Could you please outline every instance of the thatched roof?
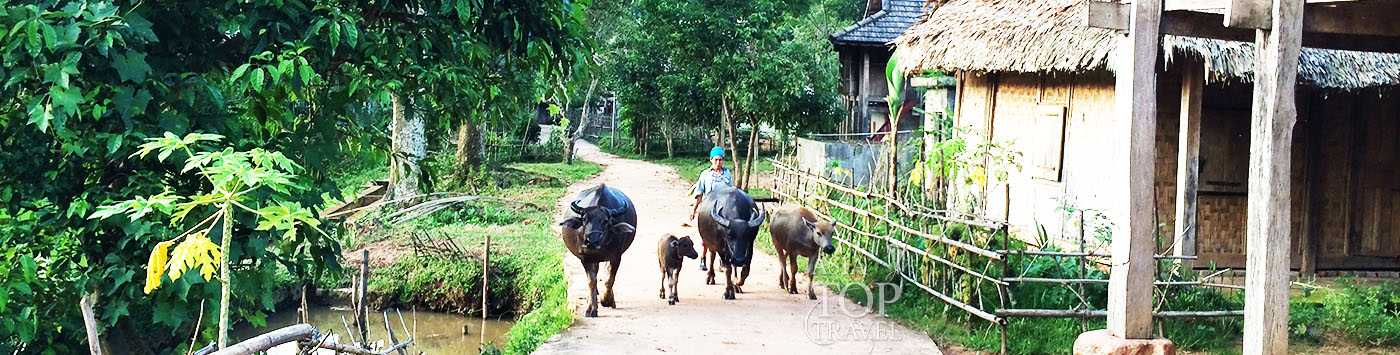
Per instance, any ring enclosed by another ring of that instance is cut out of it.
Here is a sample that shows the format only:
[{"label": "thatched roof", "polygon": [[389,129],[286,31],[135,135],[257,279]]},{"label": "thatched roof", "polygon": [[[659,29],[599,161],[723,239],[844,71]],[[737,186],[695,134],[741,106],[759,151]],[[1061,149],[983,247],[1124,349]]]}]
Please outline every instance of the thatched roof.
[{"label": "thatched roof", "polygon": [[[1071,72],[1106,69],[1111,71],[1117,38],[1113,30],[1082,26],[1084,0],[952,0],[936,10],[893,41],[898,47],[896,51],[905,71],[940,70],[1038,72],[1052,71]],[[1351,51],[1304,48],[1300,58],[1299,79],[1306,84],[1324,88],[1355,89],[1370,87],[1400,85],[1400,55]],[[1251,80],[1254,60],[1254,44],[1243,42],[1165,35],[1163,39],[1164,57],[1169,62],[1183,56],[1205,61],[1211,80],[1235,80],[1247,82]]]}]

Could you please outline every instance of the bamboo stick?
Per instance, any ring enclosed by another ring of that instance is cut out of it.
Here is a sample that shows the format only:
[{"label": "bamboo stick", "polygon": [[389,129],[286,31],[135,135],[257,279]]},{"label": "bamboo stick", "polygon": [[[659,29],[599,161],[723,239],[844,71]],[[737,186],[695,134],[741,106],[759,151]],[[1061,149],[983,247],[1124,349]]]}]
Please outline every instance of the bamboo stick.
[{"label": "bamboo stick", "polygon": [[[1040,309],[1003,309],[995,312],[998,316],[1010,318],[1105,318],[1108,312],[1104,310],[1062,310]],[[1153,317],[1166,318],[1200,318],[1233,317],[1243,316],[1243,310],[1228,310],[1226,311],[1162,311],[1153,313]]]},{"label": "bamboo stick", "polygon": [[903,249],[916,253],[942,263],[963,272],[999,285],[1009,285],[1005,282],[972,270],[948,260],[918,249],[901,241],[891,238],[866,232],[860,231],[853,227],[842,222],[836,220],[831,216],[823,214],[819,212],[814,211],[812,212],[822,218],[830,220],[836,225],[854,233],[864,236],[883,240]]},{"label": "bamboo stick", "polygon": [[[999,323],[1003,321],[1000,317],[986,312],[956,300],[926,286],[910,278],[903,273],[897,271],[896,274],[907,281],[949,304],[968,312],[973,315],[993,323]],[[887,268],[891,267],[891,265],[881,260],[869,252],[843,238],[835,237],[833,239],[838,241],[844,244],[875,262]]]}]

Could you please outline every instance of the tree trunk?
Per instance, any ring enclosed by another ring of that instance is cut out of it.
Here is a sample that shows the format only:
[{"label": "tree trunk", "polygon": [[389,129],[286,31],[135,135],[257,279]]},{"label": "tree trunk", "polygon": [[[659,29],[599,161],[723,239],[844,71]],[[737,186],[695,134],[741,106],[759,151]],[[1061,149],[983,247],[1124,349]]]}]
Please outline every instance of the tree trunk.
[{"label": "tree trunk", "polygon": [[747,160],[744,169],[745,174],[744,183],[745,183],[744,188],[747,189],[751,187],[752,183],[754,162],[757,154],[758,146],[758,138],[759,124],[756,119],[750,119],[751,128],[751,132],[747,156]]},{"label": "tree trunk", "polygon": [[459,125],[457,138],[456,165],[455,173],[459,181],[465,179],[469,173],[479,171],[482,163],[481,146],[481,135],[479,127],[476,123],[468,121]]},{"label": "tree trunk", "polygon": [[232,205],[226,203],[223,209],[224,217],[221,236],[221,251],[226,254],[221,258],[221,273],[223,284],[221,290],[219,324],[217,344],[219,349],[224,349],[228,344],[228,332],[232,325],[230,321],[230,313],[232,280],[232,276],[230,268],[230,262],[227,256],[231,247],[232,231],[232,215],[233,209]]},{"label": "tree trunk", "polygon": [[409,112],[403,98],[397,94],[392,94],[391,99],[393,106],[393,123],[392,146],[390,160],[390,189],[388,199],[396,199],[420,194],[419,179],[421,172],[419,163],[426,154],[426,143],[423,118],[415,112]]},{"label": "tree trunk", "polygon": [[568,150],[564,161],[568,164],[573,164],[574,150],[576,145],[574,141],[582,136],[589,121],[589,114],[591,110],[591,99],[599,79],[595,77],[590,80],[590,85],[585,97],[578,127],[574,133],[570,135],[570,139],[567,144]]},{"label": "tree trunk", "polygon": [[669,121],[663,121],[661,125],[662,125],[662,133],[664,137],[666,145],[667,158],[669,159],[674,158],[673,140],[672,129],[675,125]]},{"label": "tree trunk", "polygon": [[[739,166],[736,147],[733,123],[727,104],[727,98],[722,95],[721,100],[722,108],[721,112],[723,128],[727,131],[728,142],[730,154],[728,154],[732,161],[732,165],[735,169],[733,176],[741,178],[743,173],[741,165]],[[741,179],[735,182],[735,186],[742,186],[743,182]]]}]

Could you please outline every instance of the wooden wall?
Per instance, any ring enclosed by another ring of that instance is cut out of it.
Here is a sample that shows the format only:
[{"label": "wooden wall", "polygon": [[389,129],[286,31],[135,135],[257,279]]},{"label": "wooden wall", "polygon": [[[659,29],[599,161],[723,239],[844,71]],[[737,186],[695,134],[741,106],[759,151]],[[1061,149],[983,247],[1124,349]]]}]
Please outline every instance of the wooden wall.
[{"label": "wooden wall", "polygon": [[[1008,219],[1024,239],[1033,240],[1039,224],[1057,243],[1074,250],[1079,228],[1060,207],[1068,205],[1097,211],[1117,221],[1119,212],[1106,210],[1114,190],[1103,185],[1119,165],[1111,154],[1120,138],[1112,136],[1113,75],[1105,72],[1083,73],[963,73],[960,78],[957,123],[999,140],[1013,141],[1013,147],[1023,153],[1022,171],[1013,173],[1005,188],[987,190],[987,216]],[[1400,269],[1400,142],[1400,101],[1368,91],[1346,93],[1299,90],[1299,119],[1294,136],[1292,183],[1293,267],[1315,270]],[[1199,193],[1197,251],[1202,260],[1197,267],[1244,267],[1249,135],[1250,84],[1217,82],[1205,85],[1201,129],[1201,183]],[[1174,225],[1180,88],[1180,71],[1160,71],[1155,196],[1163,251],[1175,239]]]}]

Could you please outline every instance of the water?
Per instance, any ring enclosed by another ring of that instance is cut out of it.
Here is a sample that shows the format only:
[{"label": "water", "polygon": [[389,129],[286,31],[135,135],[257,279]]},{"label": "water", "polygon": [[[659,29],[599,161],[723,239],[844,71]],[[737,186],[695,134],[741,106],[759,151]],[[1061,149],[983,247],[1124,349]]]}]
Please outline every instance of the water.
[{"label": "water", "polygon": [[[481,319],[455,314],[419,311],[416,315],[416,337],[407,349],[411,354],[474,354],[478,352],[481,336]],[[348,322],[353,320],[353,314],[348,310],[314,305],[310,310],[310,323],[324,333],[331,331],[342,339],[340,343],[350,343],[345,335],[346,329],[341,316]],[[233,330],[231,336],[235,339],[242,340],[283,327],[299,323],[299,317],[296,308],[268,315],[266,327],[255,328],[245,324]],[[505,333],[511,328],[513,322],[487,319],[485,332],[487,341],[502,345]],[[370,341],[383,340],[388,343],[388,336],[384,327],[384,314],[371,311],[368,317]],[[407,340],[397,314],[390,309],[388,318],[397,339],[401,342]],[[413,312],[402,311],[404,324],[410,332],[415,332],[415,317]],[[462,325],[469,326],[470,334],[462,335]],[[351,322],[350,329],[358,340],[358,331]]]}]

